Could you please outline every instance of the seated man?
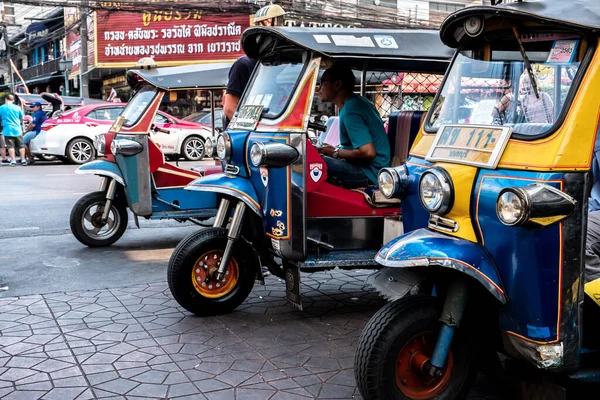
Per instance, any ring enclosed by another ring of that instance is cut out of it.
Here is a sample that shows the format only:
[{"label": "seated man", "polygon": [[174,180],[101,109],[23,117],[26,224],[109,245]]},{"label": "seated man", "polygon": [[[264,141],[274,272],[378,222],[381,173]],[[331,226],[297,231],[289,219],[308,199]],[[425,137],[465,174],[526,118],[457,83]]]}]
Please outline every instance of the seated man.
[{"label": "seated man", "polygon": [[327,165],[328,181],[334,184],[347,188],[358,188],[377,183],[377,176],[380,169],[390,165],[390,146],[381,117],[372,103],[363,97],[354,94],[355,78],[351,69],[337,64],[325,71],[321,80],[320,96],[322,101],[331,101],[339,108],[340,146],[336,147],[328,145],[318,148]]}]

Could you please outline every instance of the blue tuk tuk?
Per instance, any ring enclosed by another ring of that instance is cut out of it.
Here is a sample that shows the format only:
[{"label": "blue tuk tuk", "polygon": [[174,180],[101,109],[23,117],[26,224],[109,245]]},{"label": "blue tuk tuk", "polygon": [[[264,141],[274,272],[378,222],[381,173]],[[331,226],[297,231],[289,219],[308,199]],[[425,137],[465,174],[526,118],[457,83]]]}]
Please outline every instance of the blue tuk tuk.
[{"label": "blue tuk tuk", "polygon": [[418,399],[452,399],[465,397],[477,371],[494,363],[499,352],[511,364],[542,378],[533,398],[563,398],[584,383],[599,383],[600,349],[600,282],[586,273],[586,224],[591,183],[599,178],[590,175],[600,116],[600,52],[599,47],[600,3],[594,0],[562,2],[543,0],[502,5],[469,7],[450,14],[441,27],[442,42],[458,50],[405,164],[379,171],[379,189],[386,197],[402,199],[405,233],[382,247],[375,260],[384,267],[371,278],[377,288],[392,300],[374,315],[362,332],[355,359],[355,376],[364,400]]}]

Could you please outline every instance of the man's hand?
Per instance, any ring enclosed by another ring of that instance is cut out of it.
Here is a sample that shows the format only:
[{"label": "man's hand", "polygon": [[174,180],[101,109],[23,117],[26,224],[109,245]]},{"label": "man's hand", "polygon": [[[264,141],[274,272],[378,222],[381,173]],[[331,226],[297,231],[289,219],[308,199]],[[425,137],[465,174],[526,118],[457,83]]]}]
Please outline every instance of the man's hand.
[{"label": "man's hand", "polygon": [[323,145],[325,146],[317,147],[317,151],[321,154],[327,156],[332,157],[335,147],[334,147],[330,145]]}]

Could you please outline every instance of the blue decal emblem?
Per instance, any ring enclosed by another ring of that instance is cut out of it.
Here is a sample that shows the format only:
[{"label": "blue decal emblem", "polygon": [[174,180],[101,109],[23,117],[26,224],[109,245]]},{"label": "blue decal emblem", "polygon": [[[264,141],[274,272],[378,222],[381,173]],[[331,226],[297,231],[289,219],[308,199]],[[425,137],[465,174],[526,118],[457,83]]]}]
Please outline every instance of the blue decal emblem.
[{"label": "blue decal emblem", "polygon": [[323,172],[323,164],[321,163],[311,163],[309,166],[310,176],[312,180],[316,183],[317,182],[321,179]]}]

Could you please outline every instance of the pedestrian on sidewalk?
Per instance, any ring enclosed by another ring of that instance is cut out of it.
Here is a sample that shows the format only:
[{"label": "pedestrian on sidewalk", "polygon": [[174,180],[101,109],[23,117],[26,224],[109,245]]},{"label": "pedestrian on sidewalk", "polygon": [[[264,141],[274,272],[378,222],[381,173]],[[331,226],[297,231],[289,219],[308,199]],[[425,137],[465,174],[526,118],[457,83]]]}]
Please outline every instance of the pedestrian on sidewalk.
[{"label": "pedestrian on sidewalk", "polygon": [[28,163],[25,157],[25,150],[23,142],[22,130],[23,118],[24,116],[21,108],[14,104],[15,100],[15,96],[12,94],[8,94],[5,99],[5,103],[0,108],[0,118],[2,122],[3,130],[3,135],[5,139],[11,161],[10,162],[10,166],[16,166],[16,158],[15,150],[16,148],[19,152],[22,165],[27,165]]},{"label": "pedestrian on sidewalk", "polygon": [[8,165],[9,161],[6,156],[6,143],[3,133],[2,135],[2,130],[1,119],[0,121],[0,150],[1,164],[4,165]]},{"label": "pedestrian on sidewalk", "polygon": [[26,158],[28,159],[29,163],[34,163],[34,157],[30,149],[30,141],[34,138],[39,134],[41,130],[42,124],[46,121],[47,117],[46,113],[42,111],[41,103],[36,101],[33,105],[33,111],[34,111],[31,122],[27,126],[23,140],[25,147]]}]

